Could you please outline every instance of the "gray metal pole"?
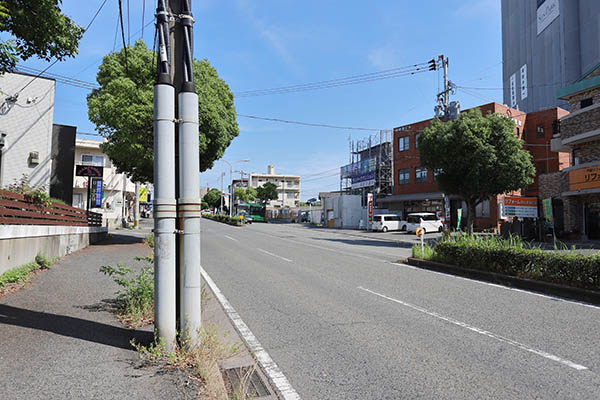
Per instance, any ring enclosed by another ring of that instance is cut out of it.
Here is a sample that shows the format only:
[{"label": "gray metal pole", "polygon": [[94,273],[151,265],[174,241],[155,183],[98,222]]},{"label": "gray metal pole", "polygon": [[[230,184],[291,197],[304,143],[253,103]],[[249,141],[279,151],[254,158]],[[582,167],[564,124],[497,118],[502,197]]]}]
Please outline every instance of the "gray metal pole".
[{"label": "gray metal pole", "polygon": [[230,219],[232,216],[233,200],[234,192],[232,176],[232,166],[230,163],[230,173],[229,177],[230,183],[230,189],[229,204],[230,202],[229,209],[229,215]]},{"label": "gray metal pole", "polygon": [[135,185],[135,189],[136,193],[135,196],[134,217],[134,226],[136,229],[139,225],[139,192],[140,186],[138,182],[136,182]]},{"label": "gray metal pole", "polygon": [[223,171],[221,174],[221,204],[220,211],[221,215],[223,212],[223,204],[224,200],[223,187],[223,178],[225,174]]}]

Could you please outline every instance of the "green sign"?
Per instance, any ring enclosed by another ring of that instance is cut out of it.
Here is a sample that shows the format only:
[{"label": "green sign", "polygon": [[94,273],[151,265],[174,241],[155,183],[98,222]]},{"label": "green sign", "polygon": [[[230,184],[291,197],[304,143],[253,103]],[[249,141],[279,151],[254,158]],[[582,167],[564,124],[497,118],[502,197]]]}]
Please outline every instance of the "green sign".
[{"label": "green sign", "polygon": [[458,215],[457,222],[457,230],[460,230],[461,219],[462,215],[462,208],[458,208],[460,209],[457,209],[457,217]]},{"label": "green sign", "polygon": [[543,199],[542,201],[544,220],[545,218],[545,224],[547,228],[553,228],[553,224],[552,205],[552,199]]}]

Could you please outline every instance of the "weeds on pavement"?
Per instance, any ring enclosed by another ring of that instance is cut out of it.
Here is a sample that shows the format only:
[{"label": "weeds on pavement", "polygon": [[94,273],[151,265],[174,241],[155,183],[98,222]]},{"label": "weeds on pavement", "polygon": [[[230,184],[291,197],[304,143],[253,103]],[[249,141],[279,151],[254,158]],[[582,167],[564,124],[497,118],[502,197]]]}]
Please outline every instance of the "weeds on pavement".
[{"label": "weeds on pavement", "polygon": [[[52,260],[39,253],[38,253],[33,262],[11,269],[0,275],[0,295],[4,292],[11,292],[20,288],[21,287],[14,284],[20,284],[25,282],[30,279],[33,274],[38,271],[41,270],[49,269],[53,262]],[[8,285],[13,285],[9,289]]]}]

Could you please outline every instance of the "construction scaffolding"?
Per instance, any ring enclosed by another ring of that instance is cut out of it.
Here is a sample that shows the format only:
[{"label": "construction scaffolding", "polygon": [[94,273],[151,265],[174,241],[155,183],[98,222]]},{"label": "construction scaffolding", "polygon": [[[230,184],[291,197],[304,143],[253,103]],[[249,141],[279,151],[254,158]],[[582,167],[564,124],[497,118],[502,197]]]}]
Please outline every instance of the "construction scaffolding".
[{"label": "construction scaffolding", "polygon": [[381,130],[377,133],[357,141],[349,140],[349,164],[341,168],[340,179],[340,191],[347,194],[361,195],[363,199],[363,205],[366,205],[366,199],[367,193],[373,193],[375,200],[392,194],[393,182],[393,132],[390,128],[389,130]]}]

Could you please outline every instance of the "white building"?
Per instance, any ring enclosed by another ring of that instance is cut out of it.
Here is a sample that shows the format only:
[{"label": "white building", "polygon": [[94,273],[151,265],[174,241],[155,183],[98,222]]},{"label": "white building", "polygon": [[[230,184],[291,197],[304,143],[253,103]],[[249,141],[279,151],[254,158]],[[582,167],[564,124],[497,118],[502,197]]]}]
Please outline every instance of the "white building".
[{"label": "white building", "polygon": [[300,177],[295,175],[275,174],[275,167],[271,165],[268,165],[266,174],[254,173],[250,173],[249,180],[249,186],[255,188],[263,185],[268,182],[275,184],[277,186],[278,198],[277,200],[273,200],[267,204],[272,207],[278,207],[282,208],[287,207],[293,208],[298,205],[300,197]]},{"label": "white building", "polygon": [[[124,174],[118,174],[112,164],[109,158],[104,154],[100,148],[101,141],[82,139],[77,139],[75,153],[75,165],[82,165],[99,166],[103,167],[103,185],[101,207],[90,207],[91,211],[102,213],[104,218],[103,224],[112,228],[120,225],[122,217],[133,217],[133,210],[135,199],[135,184]],[[87,209],[87,195],[88,177],[74,176],[73,200],[72,205],[83,209]]]},{"label": "white building", "polygon": [[45,186],[49,192],[52,169],[52,141],[55,81],[51,79],[16,73],[6,73],[0,76],[0,135],[4,140],[4,145],[1,150],[0,161],[0,186],[7,186],[22,178],[24,174],[28,176],[29,184],[33,186]]}]

